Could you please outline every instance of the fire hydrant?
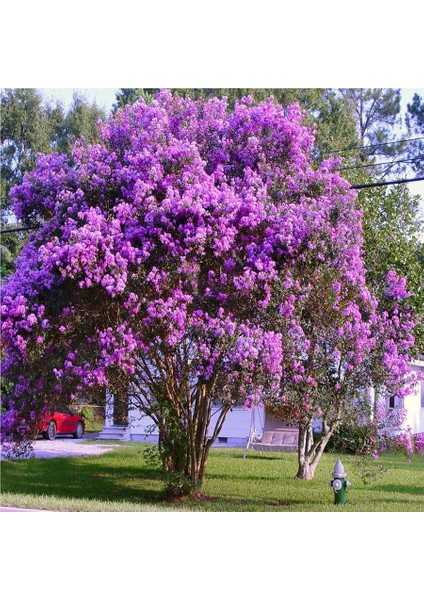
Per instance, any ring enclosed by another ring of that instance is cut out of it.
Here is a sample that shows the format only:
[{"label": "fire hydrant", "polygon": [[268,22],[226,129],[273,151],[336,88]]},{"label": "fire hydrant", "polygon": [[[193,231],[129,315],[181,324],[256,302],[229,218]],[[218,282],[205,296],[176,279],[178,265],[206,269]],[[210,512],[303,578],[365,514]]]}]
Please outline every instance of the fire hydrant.
[{"label": "fire hydrant", "polygon": [[339,457],[335,465],[334,470],[332,474],[334,479],[328,483],[333,489],[335,497],[334,498],[334,504],[346,504],[346,489],[351,486],[351,483],[345,479],[347,474],[344,470],[344,468]]}]

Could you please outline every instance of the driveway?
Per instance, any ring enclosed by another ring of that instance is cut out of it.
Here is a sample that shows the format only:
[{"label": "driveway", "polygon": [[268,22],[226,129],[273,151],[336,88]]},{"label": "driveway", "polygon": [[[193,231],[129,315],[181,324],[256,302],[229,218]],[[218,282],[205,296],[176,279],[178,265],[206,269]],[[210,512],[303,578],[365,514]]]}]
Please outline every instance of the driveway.
[{"label": "driveway", "polygon": [[99,444],[87,444],[83,442],[93,437],[85,434],[84,438],[78,440],[65,437],[57,437],[54,441],[44,440],[37,440],[34,444],[34,458],[49,458],[75,456],[90,456],[103,454],[112,450],[118,446],[118,444],[102,444],[99,440]]},{"label": "driveway", "polygon": [[67,437],[57,437],[54,441],[46,440],[37,440],[33,446],[35,459],[39,459],[74,456],[87,456],[100,455],[109,452],[116,448],[119,444],[102,444],[101,442],[94,444],[83,443],[90,439],[95,439],[95,435],[86,433],[82,439],[75,439]]}]

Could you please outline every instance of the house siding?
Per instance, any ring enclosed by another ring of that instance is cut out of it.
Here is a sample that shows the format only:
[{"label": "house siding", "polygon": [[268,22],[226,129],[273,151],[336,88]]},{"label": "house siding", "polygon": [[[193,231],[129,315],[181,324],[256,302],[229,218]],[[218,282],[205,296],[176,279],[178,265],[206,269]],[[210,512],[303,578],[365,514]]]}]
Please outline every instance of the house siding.
[{"label": "house siding", "polygon": [[[413,392],[404,398],[404,408],[406,409],[407,413],[405,424],[410,427],[413,433],[419,433],[424,432],[424,407],[422,407],[424,395],[424,379],[418,381]],[[424,361],[417,361],[412,365],[414,370],[424,377]]]},{"label": "house siding", "polygon": [[[247,410],[242,407],[235,407],[230,411],[215,443],[216,446],[227,447],[245,447],[250,433],[252,414],[251,410]],[[158,431],[150,417],[145,416],[141,416],[137,410],[131,410],[129,414],[130,436],[132,441],[144,441],[157,442],[158,438]],[[263,409],[255,409],[255,417],[256,431],[260,435],[262,431],[262,423],[264,422]],[[209,431],[212,432],[219,415],[217,411],[213,411]]]}]

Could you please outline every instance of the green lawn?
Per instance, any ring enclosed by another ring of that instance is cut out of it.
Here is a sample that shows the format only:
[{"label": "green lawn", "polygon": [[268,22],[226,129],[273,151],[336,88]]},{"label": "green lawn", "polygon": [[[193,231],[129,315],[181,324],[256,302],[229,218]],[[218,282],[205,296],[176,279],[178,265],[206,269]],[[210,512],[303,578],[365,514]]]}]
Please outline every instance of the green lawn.
[{"label": "green lawn", "polygon": [[388,470],[365,485],[356,457],[343,455],[342,461],[352,486],[348,491],[346,506],[334,506],[333,501],[334,496],[328,484],[337,456],[333,454],[325,454],[320,462],[314,480],[309,482],[294,480],[296,469],[296,454],[260,454],[252,451],[243,460],[243,450],[229,449],[216,449],[212,451],[203,490],[207,498],[199,502],[190,501],[174,504],[166,502],[159,470],[146,461],[142,449],[144,444],[128,443],[102,456],[3,462],[1,466],[1,505],[67,511],[190,511],[323,511],[385,512],[390,511],[424,511],[424,457],[415,455],[408,464],[403,456],[387,453],[378,461]]}]

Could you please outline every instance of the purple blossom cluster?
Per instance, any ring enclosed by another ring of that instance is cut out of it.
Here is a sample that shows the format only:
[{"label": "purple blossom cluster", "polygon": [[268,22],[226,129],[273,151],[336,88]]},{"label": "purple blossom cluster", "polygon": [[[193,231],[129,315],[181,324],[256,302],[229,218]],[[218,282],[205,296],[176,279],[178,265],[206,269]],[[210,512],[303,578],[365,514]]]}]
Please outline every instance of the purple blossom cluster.
[{"label": "purple blossom cluster", "polygon": [[[230,113],[226,100],[195,101],[162,91],[149,105],[142,99],[120,111],[102,126],[100,144],[88,145],[77,142],[70,158],[53,153],[39,157],[37,165],[12,192],[16,215],[24,221],[37,217],[42,226],[31,237],[2,293],[4,372],[13,385],[4,435],[11,429],[11,410],[30,418],[47,400],[69,399],[111,386],[123,379],[146,398],[189,397],[193,386],[202,381],[225,401],[249,405],[268,400],[291,407],[292,414],[309,419],[323,413],[322,392],[332,402],[348,391],[348,383],[369,382],[371,359],[381,362],[379,378],[400,389],[407,374],[408,351],[413,343],[412,322],[400,308],[407,297],[405,283],[392,272],[388,274],[387,309],[383,314],[366,287],[362,252],[361,213],[355,206],[355,193],[337,171],[339,160],[329,159],[314,169],[312,155],[314,133],[302,123],[304,116],[298,105],[283,108],[270,99],[255,106],[249,97],[238,102]],[[28,373],[24,383],[18,381],[18,373]]]},{"label": "purple blossom cluster", "polygon": [[413,436],[413,441],[414,447],[416,451],[417,452],[423,455],[424,455],[424,433],[418,433]]}]

